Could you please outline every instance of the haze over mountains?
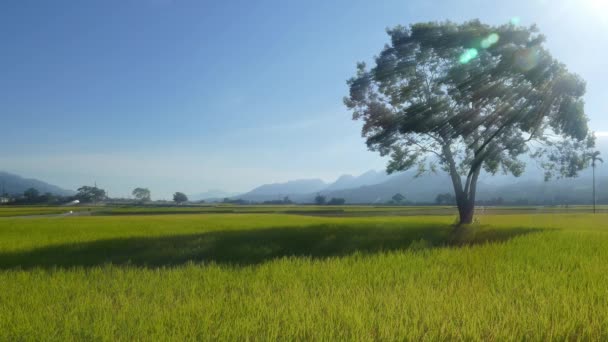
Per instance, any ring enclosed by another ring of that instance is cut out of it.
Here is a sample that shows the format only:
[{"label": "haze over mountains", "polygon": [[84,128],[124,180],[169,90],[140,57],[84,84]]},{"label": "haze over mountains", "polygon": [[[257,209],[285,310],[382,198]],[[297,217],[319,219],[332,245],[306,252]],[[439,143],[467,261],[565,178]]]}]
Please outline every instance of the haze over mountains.
[{"label": "haze over mountains", "polygon": [[212,189],[201,193],[193,194],[188,196],[191,201],[198,201],[202,200],[211,201],[220,201],[225,198],[228,198],[240,194],[236,192],[227,192],[217,189]]},{"label": "haze over mountains", "polygon": [[[432,203],[439,193],[452,193],[453,189],[448,175],[444,173],[428,174],[415,178],[415,170],[389,175],[382,171],[371,170],[359,175],[342,175],[333,182],[325,182],[317,178],[294,180],[286,182],[261,185],[245,193],[226,192],[221,190],[211,190],[196,194],[190,193],[189,198],[193,201],[221,202],[224,198],[239,199],[253,202],[276,201],[287,197],[297,203],[312,203],[317,193],[328,197],[344,198],[347,204],[386,203],[397,193],[401,193],[408,201],[418,203]],[[501,197],[507,202],[532,203],[590,203],[592,188],[591,169],[584,170],[578,178],[557,180],[544,182],[543,173],[533,162],[529,162],[525,173],[519,178],[502,175],[481,175],[479,182],[477,200],[484,201]],[[39,180],[24,178],[14,174],[0,171],[0,193],[3,188],[7,193],[15,195],[22,194],[27,188],[35,188],[41,193],[49,192],[58,195],[73,195],[74,191],[65,189]],[[603,203],[608,203],[608,174],[603,170],[608,167],[600,164],[597,169],[597,199]],[[608,139],[598,139],[598,150],[608,151]],[[155,191],[151,188],[153,199]]]},{"label": "haze over mountains", "polygon": [[0,171],[0,193],[5,192],[9,194],[21,194],[26,190],[30,188],[35,188],[42,194],[49,192],[55,195],[66,196],[73,195],[75,192],[71,190],[67,190],[36,179],[30,179],[6,172]]},{"label": "haze over mountains", "polygon": [[300,202],[312,202],[317,193],[325,194],[340,190],[358,188],[364,186],[379,184],[391,177],[384,172],[379,172],[371,170],[357,177],[350,175],[341,175],[335,182],[328,184],[319,179],[294,180],[283,183],[265,184],[237,197],[247,201],[254,201],[258,202],[262,201],[279,200],[288,197],[293,201]]},{"label": "haze over mountains", "polygon": [[[404,195],[408,201],[420,203],[432,203],[438,194],[454,192],[449,176],[442,172],[415,177],[416,172],[412,170],[405,172],[389,175],[382,171],[371,170],[358,176],[342,175],[334,183],[326,183],[319,179],[294,180],[287,182],[262,185],[246,193],[231,198],[257,202],[280,200],[286,197],[297,203],[313,203],[315,195],[320,194],[330,198],[344,198],[347,203],[386,203],[397,193]],[[591,201],[592,184],[591,167],[581,172],[578,178],[544,181],[544,173],[533,161],[529,161],[524,174],[520,177],[499,174],[495,175],[482,174],[479,179],[477,199],[483,201],[501,198],[506,201],[524,203],[587,203]],[[608,203],[608,189],[602,185],[608,185],[608,175],[604,175],[600,164],[597,170],[597,199]],[[602,138],[597,140],[597,150],[608,151],[608,139]]]},{"label": "haze over mountains", "polygon": [[[335,182],[327,183],[319,179],[294,180],[282,183],[266,184],[240,195],[219,190],[213,190],[189,196],[192,201],[204,200],[208,202],[221,202],[224,198],[239,199],[254,202],[282,200],[286,197],[297,203],[313,203],[316,195],[320,194],[329,198],[344,198],[347,204],[380,204],[388,202],[397,193],[404,195],[407,201],[418,203],[433,203],[437,194],[453,192],[449,176],[443,172],[415,177],[415,172],[411,171],[388,175],[384,172],[371,170],[359,176],[347,175],[340,176]],[[591,170],[585,170],[578,178],[554,180],[544,182],[541,171],[532,170],[521,177],[483,175],[479,180],[477,200],[484,201],[501,198],[506,202],[523,204],[527,203],[534,204],[543,203],[547,204],[590,203],[592,190]],[[22,194],[27,188],[36,188],[41,193],[49,192],[61,196],[73,195],[74,191],[65,189],[34,179],[28,179],[5,172],[0,172],[0,193],[3,189],[10,194]],[[608,177],[603,174],[600,167],[597,173],[597,198],[600,203],[608,203]]]},{"label": "haze over mountains", "polygon": [[[347,203],[354,204],[375,203],[379,204],[388,202],[397,193],[404,195],[408,201],[419,203],[433,203],[437,194],[454,192],[448,175],[442,172],[415,177],[415,172],[411,171],[390,175],[383,172],[370,171],[360,176],[345,175],[340,177],[333,183],[327,184],[320,179],[298,180],[281,183],[263,185],[241,195],[234,196],[231,198],[255,202],[281,200],[286,197],[297,203],[313,203],[315,195],[320,194],[329,198],[344,198]],[[575,203],[587,203],[591,201],[592,182],[590,171],[586,170],[580,177],[572,179],[558,179],[545,182],[541,172],[531,172],[526,176],[519,178],[507,176],[496,176],[484,175],[479,182],[477,200],[487,201],[499,198],[509,202],[558,204]],[[608,184],[608,177],[598,176],[597,181],[598,201],[608,201],[608,189],[602,185]]]}]

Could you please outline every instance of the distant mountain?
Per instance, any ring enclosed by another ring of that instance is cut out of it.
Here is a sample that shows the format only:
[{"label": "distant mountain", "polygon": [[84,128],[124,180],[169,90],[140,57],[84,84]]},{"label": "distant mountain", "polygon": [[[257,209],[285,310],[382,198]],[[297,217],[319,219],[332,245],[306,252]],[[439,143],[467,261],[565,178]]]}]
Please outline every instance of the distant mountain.
[{"label": "distant mountain", "polygon": [[[533,172],[530,176],[523,178],[485,175],[478,183],[476,200],[485,201],[500,198],[508,202],[557,204],[576,203],[591,203],[592,181],[588,169],[577,178],[553,180],[545,182],[543,176]],[[439,173],[414,177],[414,172],[408,171],[397,175],[382,183],[363,187],[333,191],[323,194],[329,198],[334,197],[346,199],[346,203],[385,203],[391,199],[394,194],[401,193],[409,201],[421,203],[432,203],[439,193],[453,193],[453,187],[449,176],[445,173]],[[608,203],[608,176],[597,177],[597,199],[603,203]],[[313,197],[309,196],[305,201],[312,202]]]},{"label": "distant mountain", "polygon": [[[402,194],[409,201],[419,203],[433,203],[437,195],[443,193],[453,193],[453,188],[449,175],[442,172],[415,177],[416,171],[408,171],[389,176],[384,174],[384,181],[376,184],[347,188],[345,187],[357,184],[356,179],[361,178],[347,175],[341,177],[335,182],[319,190],[323,182],[317,180],[306,186],[295,188],[287,185],[302,184],[306,182],[296,181],[280,184],[266,185],[238,198],[254,201],[276,200],[287,196],[296,203],[313,203],[316,194],[320,193],[328,198],[344,198],[347,204],[387,203],[397,193]],[[484,201],[500,198],[507,202],[556,204],[575,203],[589,203],[591,199],[591,181],[590,170],[585,170],[579,178],[554,180],[545,183],[542,174],[535,170],[531,170],[530,174],[520,178],[510,176],[498,175],[494,176],[483,174],[478,183],[477,200]],[[608,177],[601,175],[598,171],[597,188],[598,202],[608,203]],[[366,176],[367,181],[375,178]]]},{"label": "distant mountain", "polygon": [[319,179],[306,179],[302,180],[295,180],[282,183],[266,184],[258,187],[245,194],[237,196],[240,199],[251,201],[262,201],[282,199],[283,197],[288,196],[291,198],[300,195],[315,193],[320,191],[327,187],[326,183]]},{"label": "distant mountain", "polygon": [[283,183],[266,184],[256,188],[245,194],[232,197],[246,200],[259,202],[264,201],[281,199],[288,196],[292,201],[303,203],[308,202],[312,202],[317,193],[327,194],[342,190],[351,189],[379,184],[393,178],[382,171],[378,171],[370,170],[357,177],[350,175],[341,175],[335,182],[328,184],[319,179],[314,179],[296,180]]},{"label": "distant mountain", "polygon": [[14,174],[0,171],[0,193],[4,189],[8,194],[15,195],[22,194],[26,190],[30,188],[34,188],[38,190],[40,194],[48,192],[56,195],[67,196],[75,194],[74,191],[63,189],[57,186],[46,183],[36,179],[27,179]]},{"label": "distant mountain", "polygon": [[415,178],[415,172],[408,171],[389,177],[387,176],[383,182],[376,184],[362,186],[353,188],[330,191],[323,193],[327,198],[335,197],[338,198],[344,198],[347,203],[385,203],[390,200],[396,193],[400,193],[405,196],[408,201],[421,202],[433,201],[437,194],[451,191],[451,185],[450,180],[446,174],[441,174],[427,175]]},{"label": "distant mountain", "polygon": [[221,190],[213,189],[202,193],[194,194],[188,196],[191,201],[198,201],[202,200],[209,201],[216,201],[221,200],[225,198],[229,198],[238,195],[238,193],[232,192],[226,192]]},{"label": "distant mountain", "polygon": [[363,186],[373,185],[381,183],[389,179],[392,176],[390,176],[384,172],[380,172],[373,170],[371,170],[357,177],[350,175],[344,175],[338,178],[335,182],[331,184],[322,191],[323,193],[340,190],[362,187]]},{"label": "distant mountain", "polygon": [[[530,203],[561,204],[575,203],[578,204],[587,204],[592,202],[592,178],[587,172],[576,178],[551,180],[545,183],[542,178],[538,179],[525,179],[521,181],[506,185],[494,186],[487,184],[482,185],[479,189],[478,199],[484,200],[501,197],[506,201],[529,201]],[[602,203],[608,203],[608,184],[608,177],[602,176],[596,179],[597,200]]]},{"label": "distant mountain", "polygon": [[356,179],[354,176],[350,175],[341,175],[335,182],[330,184],[329,186],[322,190],[325,191],[330,191],[344,189],[351,188]]},{"label": "distant mountain", "polygon": [[[419,203],[432,203],[439,193],[453,193],[453,187],[449,175],[443,172],[415,177],[416,172],[412,170],[388,176],[384,171],[371,170],[359,176],[342,175],[334,183],[326,184],[319,179],[299,180],[283,183],[263,185],[243,195],[231,197],[256,202],[281,199],[286,196],[296,203],[313,203],[318,192],[328,198],[345,198],[346,204],[386,203],[397,193],[401,193],[409,201]],[[535,161],[527,160],[526,172],[519,178],[509,175],[491,175],[482,173],[478,183],[476,200],[485,201],[501,198],[506,202],[545,204],[591,203],[591,168],[584,170],[578,178],[544,181],[544,172]],[[597,171],[597,202],[608,204],[608,162],[605,166],[599,165]],[[608,138],[600,138],[595,149],[608,152]]]}]

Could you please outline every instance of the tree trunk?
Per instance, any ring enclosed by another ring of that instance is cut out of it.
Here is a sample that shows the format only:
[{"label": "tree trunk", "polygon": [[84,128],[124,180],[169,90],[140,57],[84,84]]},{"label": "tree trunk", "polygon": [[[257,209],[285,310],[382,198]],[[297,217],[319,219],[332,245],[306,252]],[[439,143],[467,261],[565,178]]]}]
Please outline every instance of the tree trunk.
[{"label": "tree trunk", "polygon": [[477,182],[481,169],[481,165],[478,165],[470,171],[465,187],[463,185],[460,174],[458,173],[450,147],[447,144],[443,146],[443,154],[448,164],[449,170],[449,174],[451,178],[454,189],[457,204],[459,213],[459,225],[469,224],[473,223],[474,216],[476,189]]},{"label": "tree trunk", "polygon": [[472,204],[467,198],[462,204],[459,204],[459,225],[469,224],[473,223],[474,215],[474,211],[475,207],[473,202]]},{"label": "tree trunk", "polygon": [[[459,225],[468,224],[473,223],[475,207],[475,198],[476,186],[473,186],[468,189],[468,193],[461,190],[459,192],[457,185],[454,183],[455,191],[457,194],[456,199],[459,215]],[[476,177],[474,177],[474,181],[476,184]]]}]

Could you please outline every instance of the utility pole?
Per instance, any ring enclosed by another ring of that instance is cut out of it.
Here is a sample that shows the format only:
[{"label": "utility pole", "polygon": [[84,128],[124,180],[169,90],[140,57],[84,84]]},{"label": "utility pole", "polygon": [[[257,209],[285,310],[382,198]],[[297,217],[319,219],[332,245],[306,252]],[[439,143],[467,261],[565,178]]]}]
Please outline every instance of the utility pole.
[{"label": "utility pole", "polygon": [[593,212],[595,215],[596,211],[596,192],[595,175],[595,161],[594,159],[592,167],[593,171]]},{"label": "utility pole", "polygon": [[595,169],[598,161],[602,163],[603,163],[603,159],[599,157],[600,155],[600,151],[596,151],[594,152],[589,153],[587,157],[591,160],[591,164],[593,173],[593,191],[592,189],[593,195],[593,212],[595,215],[596,211],[596,190]]}]

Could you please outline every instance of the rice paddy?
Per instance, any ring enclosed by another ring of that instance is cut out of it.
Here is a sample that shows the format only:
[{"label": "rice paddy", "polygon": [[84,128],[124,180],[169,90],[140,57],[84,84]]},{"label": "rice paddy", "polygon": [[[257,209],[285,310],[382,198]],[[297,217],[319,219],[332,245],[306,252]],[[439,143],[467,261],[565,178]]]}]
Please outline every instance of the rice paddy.
[{"label": "rice paddy", "polygon": [[[519,340],[584,339],[605,340],[608,336],[608,214],[589,214],[584,210],[570,212],[490,213],[480,216],[478,224],[456,235],[453,230],[454,214],[321,216],[278,213],[198,213],[153,215],[148,213],[70,217],[0,218],[0,340],[404,340]],[[359,211],[370,212],[377,209],[362,207]]]}]

